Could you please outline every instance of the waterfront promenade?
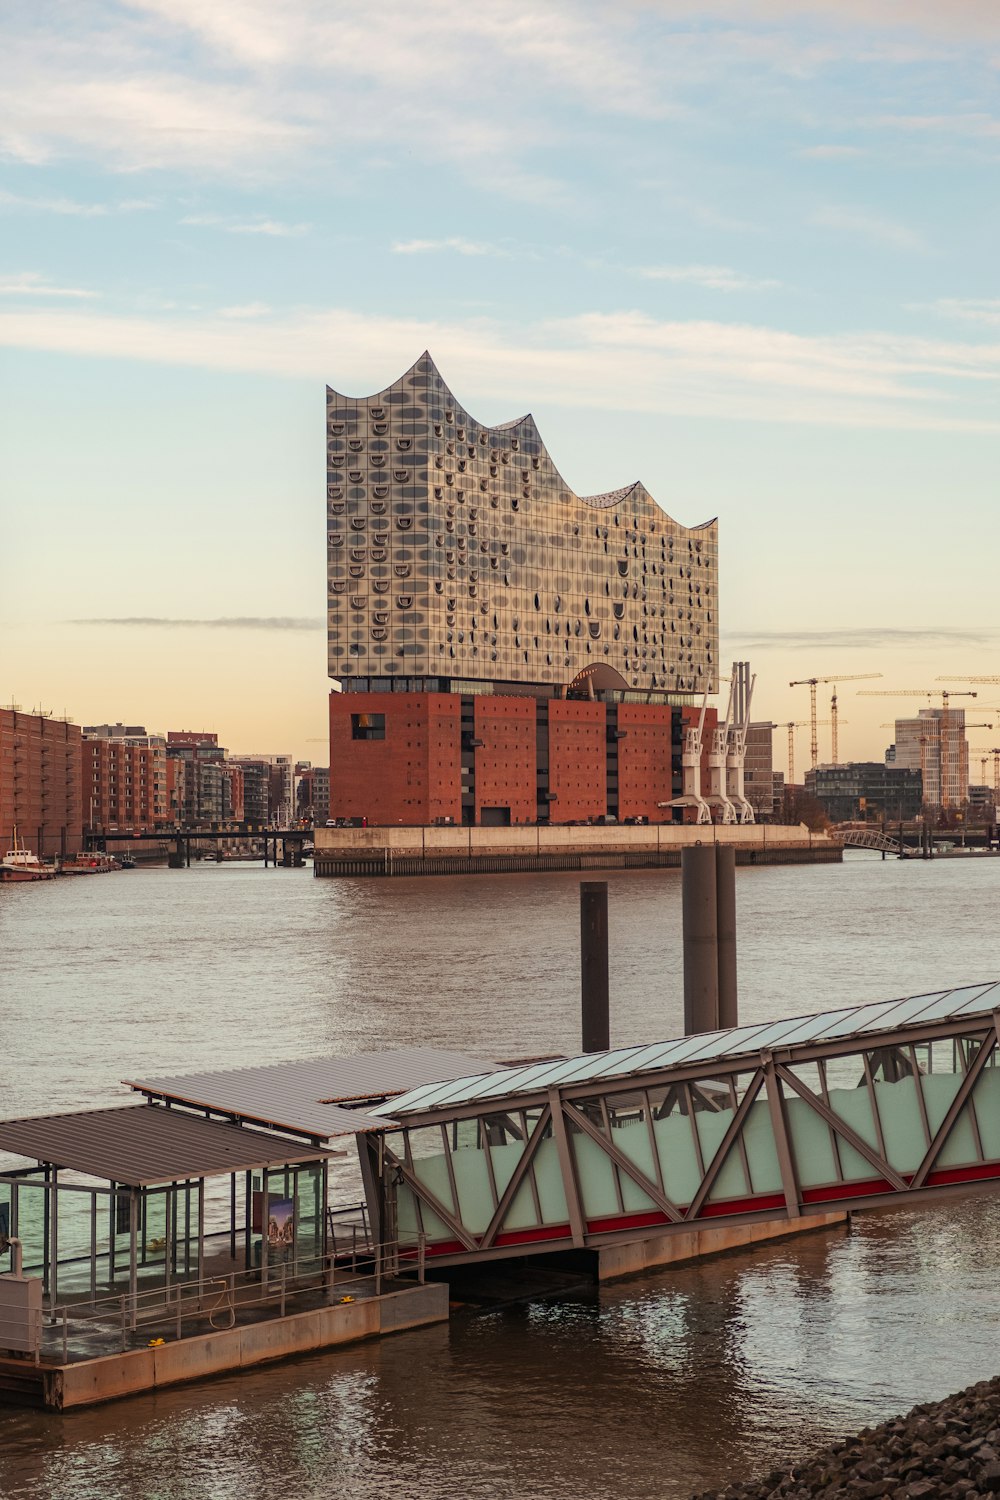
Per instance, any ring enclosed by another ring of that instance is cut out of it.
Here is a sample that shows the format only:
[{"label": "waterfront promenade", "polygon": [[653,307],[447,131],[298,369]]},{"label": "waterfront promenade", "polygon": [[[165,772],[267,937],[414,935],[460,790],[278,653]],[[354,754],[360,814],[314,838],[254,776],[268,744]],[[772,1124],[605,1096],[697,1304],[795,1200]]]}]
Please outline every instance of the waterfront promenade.
[{"label": "waterfront promenade", "polygon": [[478,826],[379,826],[324,828],[315,831],[314,871],[317,876],[390,876],[486,874],[657,868],[679,868],[683,848],[707,842],[734,847],[739,865],[834,863],[842,858],[841,844],[824,834],[811,832],[805,825],[684,825],[667,823],[630,825],[531,825],[493,828]]}]

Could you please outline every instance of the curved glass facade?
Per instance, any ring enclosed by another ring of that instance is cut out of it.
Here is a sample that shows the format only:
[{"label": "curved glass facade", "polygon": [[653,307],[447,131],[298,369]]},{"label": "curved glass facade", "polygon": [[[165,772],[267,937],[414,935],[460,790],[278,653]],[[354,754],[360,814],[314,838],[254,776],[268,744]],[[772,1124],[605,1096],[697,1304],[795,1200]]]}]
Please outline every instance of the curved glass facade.
[{"label": "curved glass facade", "polygon": [[619,675],[621,688],[667,696],[714,693],[718,688],[717,522],[684,528],[662,511],[639,482],[605,495],[580,497],[569,489],[550,458],[531,416],[495,427],[484,426],[459,406],[427,353],[400,379],[377,395],[355,399],[327,390],[328,623],[329,674],[350,690],[359,679],[421,680],[462,679],[557,688],[601,665]]}]

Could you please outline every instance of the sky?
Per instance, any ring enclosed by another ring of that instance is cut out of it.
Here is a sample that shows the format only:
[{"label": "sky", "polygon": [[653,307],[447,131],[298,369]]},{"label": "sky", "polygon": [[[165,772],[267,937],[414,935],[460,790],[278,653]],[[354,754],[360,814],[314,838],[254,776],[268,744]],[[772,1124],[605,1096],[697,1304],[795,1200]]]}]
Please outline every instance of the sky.
[{"label": "sky", "polygon": [[[326,759],[324,385],[358,396],[389,385],[428,347],[459,400],[486,424],[532,412],[556,464],[579,494],[598,493],[638,480],[684,525],[719,516],[721,660],[749,659],[757,675],[753,717],[804,720],[809,692],[791,679],[882,672],[882,681],[840,682],[841,758],[882,758],[893,717],[915,713],[928,697],[856,697],[857,688],[923,691],[998,671],[1000,287],[1000,7],[988,0],[671,0],[356,6],[329,0],[47,0],[5,9],[0,52],[0,700],[91,721],[216,730],[227,747]],[[1000,743],[1000,686],[980,688],[972,746]]]}]

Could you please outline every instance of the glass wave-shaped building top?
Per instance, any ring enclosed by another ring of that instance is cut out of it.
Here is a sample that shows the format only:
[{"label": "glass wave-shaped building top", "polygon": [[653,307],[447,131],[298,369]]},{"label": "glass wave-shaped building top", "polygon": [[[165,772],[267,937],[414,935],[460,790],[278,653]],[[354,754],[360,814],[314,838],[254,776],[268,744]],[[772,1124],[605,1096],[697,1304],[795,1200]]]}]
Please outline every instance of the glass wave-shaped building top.
[{"label": "glass wave-shaped building top", "polygon": [[502,691],[504,686],[560,689],[590,678],[603,689],[683,698],[717,691],[718,637],[717,612],[718,567],[717,520],[687,529],[667,515],[639,482],[596,496],[576,496],[556,469],[530,415],[491,428],[474,418],[457,403],[427,352],[398,381],[372,397],[353,399],[327,389],[328,607],[329,675],[353,691]]}]

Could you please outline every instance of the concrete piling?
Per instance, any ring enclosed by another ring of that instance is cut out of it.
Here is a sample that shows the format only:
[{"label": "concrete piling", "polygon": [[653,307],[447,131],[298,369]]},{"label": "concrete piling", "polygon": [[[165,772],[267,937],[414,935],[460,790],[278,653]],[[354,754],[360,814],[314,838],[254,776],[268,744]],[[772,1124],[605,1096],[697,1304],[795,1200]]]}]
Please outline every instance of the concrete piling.
[{"label": "concrete piling", "polygon": [[584,1053],[605,1051],[610,1049],[609,1013],[608,904],[608,882],[582,882],[580,888],[582,1048]]},{"label": "concrete piling", "polygon": [[716,1030],[719,1025],[719,977],[716,858],[714,844],[699,844],[683,849],[682,859],[683,966],[684,972],[684,1029],[686,1035]]},{"label": "concrete piling", "polygon": [[736,893],[735,888],[735,849],[728,845],[717,845],[715,849],[716,867],[716,890],[718,957],[718,1029],[735,1028],[738,1024]]}]

